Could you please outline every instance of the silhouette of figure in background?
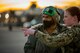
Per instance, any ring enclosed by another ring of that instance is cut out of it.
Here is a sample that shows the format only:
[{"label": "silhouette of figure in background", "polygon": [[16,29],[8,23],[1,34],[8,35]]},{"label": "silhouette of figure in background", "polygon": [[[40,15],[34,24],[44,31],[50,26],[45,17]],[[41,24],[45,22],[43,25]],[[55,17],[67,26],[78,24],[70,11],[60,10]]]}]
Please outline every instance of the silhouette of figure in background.
[{"label": "silhouette of figure in background", "polygon": [[14,30],[13,29],[12,22],[9,18],[8,25],[9,32],[10,31]]}]

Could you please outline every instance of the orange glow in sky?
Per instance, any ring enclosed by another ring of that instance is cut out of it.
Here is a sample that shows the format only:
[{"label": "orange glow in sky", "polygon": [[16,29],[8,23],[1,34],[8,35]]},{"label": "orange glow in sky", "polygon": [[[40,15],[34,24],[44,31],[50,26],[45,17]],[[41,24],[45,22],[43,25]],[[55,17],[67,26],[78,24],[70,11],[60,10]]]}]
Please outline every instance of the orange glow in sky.
[{"label": "orange glow in sky", "polygon": [[46,6],[51,6],[49,5],[54,6],[58,6],[62,7],[68,5],[75,5],[73,4],[78,5],[80,5],[80,0],[0,0],[0,12],[1,12],[12,9],[12,10],[16,9],[16,10],[20,9],[18,10],[25,9],[30,8],[28,7],[32,4],[29,2],[36,1],[37,2],[37,6],[43,8]]}]

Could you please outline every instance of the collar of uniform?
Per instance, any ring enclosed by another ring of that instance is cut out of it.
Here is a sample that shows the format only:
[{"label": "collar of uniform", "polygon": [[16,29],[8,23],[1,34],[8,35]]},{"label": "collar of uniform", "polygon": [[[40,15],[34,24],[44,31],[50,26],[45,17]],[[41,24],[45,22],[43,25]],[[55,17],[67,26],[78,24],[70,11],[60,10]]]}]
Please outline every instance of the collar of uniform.
[{"label": "collar of uniform", "polygon": [[58,33],[58,29],[57,28],[51,33]]}]

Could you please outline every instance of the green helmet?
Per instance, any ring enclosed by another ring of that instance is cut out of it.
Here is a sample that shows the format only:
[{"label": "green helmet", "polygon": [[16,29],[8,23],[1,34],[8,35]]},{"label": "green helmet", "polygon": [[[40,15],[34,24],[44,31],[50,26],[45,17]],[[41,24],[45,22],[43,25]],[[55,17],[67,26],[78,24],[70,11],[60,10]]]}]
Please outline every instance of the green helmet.
[{"label": "green helmet", "polygon": [[45,14],[51,16],[55,16],[53,15],[57,14],[56,10],[57,9],[51,6],[48,7],[44,8],[42,12],[42,14]]}]

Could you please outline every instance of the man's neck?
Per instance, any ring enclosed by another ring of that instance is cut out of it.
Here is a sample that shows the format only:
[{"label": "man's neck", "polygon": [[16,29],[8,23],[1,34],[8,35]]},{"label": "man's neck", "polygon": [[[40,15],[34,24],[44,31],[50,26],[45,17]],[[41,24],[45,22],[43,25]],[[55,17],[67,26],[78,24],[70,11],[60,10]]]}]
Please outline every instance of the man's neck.
[{"label": "man's neck", "polygon": [[50,34],[55,31],[57,27],[56,26],[58,25],[55,25],[57,24],[53,25],[50,27],[45,30]]}]

